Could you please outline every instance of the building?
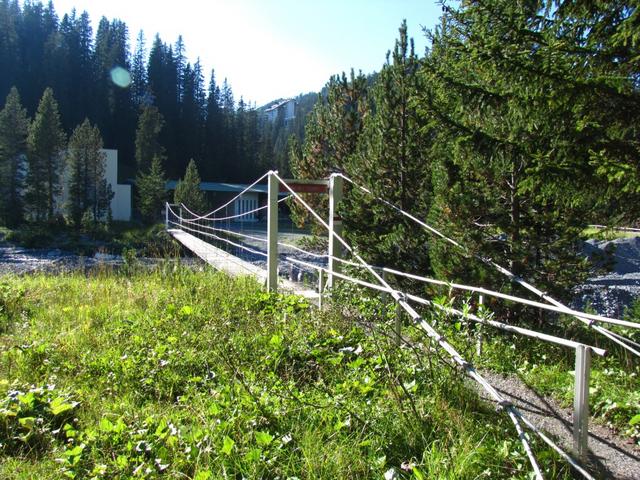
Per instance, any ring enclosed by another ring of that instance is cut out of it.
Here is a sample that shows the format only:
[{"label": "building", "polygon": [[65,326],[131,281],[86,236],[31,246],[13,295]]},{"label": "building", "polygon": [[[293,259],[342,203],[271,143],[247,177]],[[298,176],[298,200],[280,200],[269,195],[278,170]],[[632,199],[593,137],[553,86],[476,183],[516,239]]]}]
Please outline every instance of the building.
[{"label": "building", "polygon": [[277,102],[265,110],[265,114],[268,121],[275,122],[279,115],[282,114],[285,123],[291,122],[295,117],[295,107],[296,103],[294,99],[285,99]]}]

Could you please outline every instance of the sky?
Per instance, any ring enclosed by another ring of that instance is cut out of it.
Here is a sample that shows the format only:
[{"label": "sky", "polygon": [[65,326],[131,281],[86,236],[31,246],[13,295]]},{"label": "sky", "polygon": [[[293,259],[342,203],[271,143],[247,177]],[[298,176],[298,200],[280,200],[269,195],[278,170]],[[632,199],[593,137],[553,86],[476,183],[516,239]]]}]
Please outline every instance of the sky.
[{"label": "sky", "polygon": [[210,69],[214,69],[219,85],[227,77],[237,101],[242,96],[246,102],[260,106],[274,99],[293,97],[301,93],[319,92],[331,76],[353,68],[368,73],[379,70],[385,61],[386,52],[392,49],[402,20],[406,18],[410,37],[414,37],[417,53],[422,54],[427,44],[422,27],[431,28],[437,24],[441,9],[434,0],[183,0],[177,1],[135,0],[53,0],[57,14],[61,17],[75,7],[79,13],[85,10],[89,13],[95,31],[101,16],[123,20],[129,27],[130,44],[133,50],[138,31],[143,29],[148,49],[157,32],[165,43],[174,44],[179,34],[183,36],[188,60],[193,63],[199,56],[208,85]]}]

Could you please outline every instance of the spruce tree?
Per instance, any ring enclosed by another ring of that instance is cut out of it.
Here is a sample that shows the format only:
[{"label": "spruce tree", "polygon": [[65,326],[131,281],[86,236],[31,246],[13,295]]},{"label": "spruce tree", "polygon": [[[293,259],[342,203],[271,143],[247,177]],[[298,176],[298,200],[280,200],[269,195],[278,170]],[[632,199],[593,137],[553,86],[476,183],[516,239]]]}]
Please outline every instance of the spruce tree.
[{"label": "spruce tree", "polygon": [[222,127],[223,123],[221,101],[221,92],[216,83],[214,69],[211,72],[207,95],[205,111],[204,138],[204,163],[201,169],[204,178],[212,180],[222,180],[224,179],[220,171],[223,158],[222,153]]},{"label": "spruce tree", "polygon": [[15,226],[23,220],[23,209],[22,192],[24,185],[24,179],[26,155],[26,143],[29,126],[26,110],[21,105],[18,91],[14,86],[7,97],[5,105],[0,114],[0,217],[7,226]]},{"label": "spruce tree", "polygon": [[52,220],[56,209],[56,200],[60,192],[60,177],[62,161],[62,153],[66,142],[66,138],[62,128],[57,105],[52,89],[47,88],[42,97],[34,120],[30,127],[27,141],[28,145],[28,170],[26,178],[26,207],[36,221]]},{"label": "spruce tree", "polygon": [[166,182],[165,175],[159,156],[154,156],[148,171],[144,173],[139,173],[137,177],[136,184],[138,192],[138,206],[143,219],[146,222],[151,223],[157,220],[166,198]]},{"label": "spruce tree", "polygon": [[[117,146],[121,156],[129,159],[133,150],[132,133],[136,124],[136,109],[133,102],[130,84],[131,79],[126,72],[130,71],[130,57],[128,39],[128,27],[122,20],[116,20],[109,21],[103,17],[99,22],[96,34],[94,57],[97,74],[96,88],[97,94],[94,103],[97,108],[92,119],[100,127],[105,144]],[[122,77],[116,73],[121,72]]]},{"label": "spruce tree", "polygon": [[65,205],[66,214],[76,228],[80,227],[83,220],[89,220],[93,226],[109,218],[110,203],[113,193],[105,178],[106,169],[105,160],[105,155],[102,151],[102,140],[98,127],[92,127],[88,119],[75,129],[70,139],[67,154],[67,199]]},{"label": "spruce tree", "polygon": [[198,61],[193,68],[188,62],[184,68],[182,77],[183,81],[182,96],[180,108],[180,134],[179,138],[180,142],[180,149],[182,156],[179,160],[179,164],[183,165],[182,170],[185,169],[189,159],[194,158],[200,160],[202,157],[202,150],[205,104],[203,80]]},{"label": "spruce tree", "polygon": [[166,166],[169,175],[176,177],[182,173],[183,169],[174,167],[174,163],[182,156],[178,148],[179,130],[180,92],[181,84],[177,67],[176,60],[172,47],[166,44],[156,35],[150,51],[147,72],[147,77],[149,88],[153,97],[153,102],[164,119],[163,134],[163,144],[171,161]]},{"label": "spruce tree", "polygon": [[200,187],[201,180],[198,171],[195,161],[191,159],[186,169],[183,179],[178,182],[174,194],[174,204],[185,204],[192,211],[199,214],[203,214],[207,208],[207,204],[204,193]]},{"label": "spruce tree", "polygon": [[164,120],[157,107],[151,105],[142,107],[138,120],[138,125],[136,133],[135,148],[135,155],[138,172],[144,172],[149,170],[153,159],[157,157],[161,163],[165,160],[164,148],[159,141],[159,135],[162,130],[164,124]]},{"label": "spruce tree", "polygon": [[132,62],[132,94],[133,100],[136,105],[140,105],[144,103],[147,93],[147,84],[146,59],[147,54],[144,33],[141,29],[137,36],[135,49]]},{"label": "spruce tree", "polygon": [[21,67],[20,60],[20,53],[21,47],[19,35],[19,24],[22,20],[17,2],[11,2],[7,0],[0,1],[0,71],[3,72],[0,76],[0,96],[9,90],[19,78],[19,72]]}]

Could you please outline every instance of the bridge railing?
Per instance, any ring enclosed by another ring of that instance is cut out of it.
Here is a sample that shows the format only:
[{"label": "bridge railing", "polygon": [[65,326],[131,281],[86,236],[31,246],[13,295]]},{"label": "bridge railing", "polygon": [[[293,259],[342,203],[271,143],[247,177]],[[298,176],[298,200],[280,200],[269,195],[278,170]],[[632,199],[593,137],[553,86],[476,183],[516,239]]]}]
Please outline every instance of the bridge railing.
[{"label": "bridge railing", "polygon": [[[521,440],[537,478],[542,476],[522,428],[521,422],[538,435],[586,478],[593,478],[578,463],[533,425],[522,413],[491,386],[473,366],[469,363],[412,307],[411,303],[438,309],[470,321],[574,349],[576,358],[574,397],[574,451],[583,460],[588,452],[588,403],[591,354],[606,355],[606,350],[578,342],[507,324],[437,304],[426,299],[392,288],[388,281],[388,275],[403,276],[414,280],[467,291],[483,296],[491,296],[537,308],[573,316],[616,343],[639,355],[636,343],[602,327],[599,323],[607,323],[630,328],[640,328],[640,324],[574,310],[553,299],[491,260],[483,257],[478,258],[537,295],[547,303],[535,301],[482,288],[447,282],[387,268],[380,268],[367,264],[342,237],[342,222],[337,212],[342,197],[345,180],[366,192],[372,193],[342,174],[332,174],[326,182],[329,198],[329,218],[327,222],[317,214],[292,186],[275,172],[271,171],[264,175],[236,197],[266,178],[267,182],[267,204],[245,214],[267,209],[267,227],[266,238],[253,236],[214,226],[216,221],[233,219],[242,215],[215,216],[235,200],[233,199],[207,215],[197,215],[183,205],[166,205],[166,228],[174,227],[251,251],[242,241],[235,242],[228,237],[232,235],[266,243],[266,253],[252,251],[266,257],[266,285],[268,290],[277,292],[279,260],[318,271],[319,306],[321,306],[326,284],[330,291],[339,279],[381,292],[388,298],[393,298],[397,306],[395,333],[398,343],[402,340],[402,312],[409,315],[413,322],[432,339],[508,413]],[[281,189],[289,193],[288,197],[302,205],[328,233],[328,251],[326,255],[312,253],[295,246],[278,241],[278,203],[285,200],[277,197]],[[454,245],[464,253],[466,248],[415,217],[383,199],[376,199],[395,209],[438,237]],[[299,260],[292,256],[279,257],[279,246],[290,248],[326,261],[326,266]],[[343,263],[363,269],[374,279],[375,284],[343,274],[340,268]],[[349,252],[356,261],[343,259],[344,252]]]}]

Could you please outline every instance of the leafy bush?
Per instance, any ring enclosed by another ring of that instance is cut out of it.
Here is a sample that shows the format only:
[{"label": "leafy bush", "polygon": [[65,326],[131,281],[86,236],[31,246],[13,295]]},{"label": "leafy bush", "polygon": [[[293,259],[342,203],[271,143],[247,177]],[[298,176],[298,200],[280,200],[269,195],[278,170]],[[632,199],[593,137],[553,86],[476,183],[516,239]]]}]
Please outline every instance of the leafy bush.
[{"label": "leafy bush", "polygon": [[0,402],[0,452],[6,455],[14,455],[25,454],[36,455],[48,449],[57,441],[64,441],[68,439],[68,432],[74,429],[76,422],[75,416],[79,403],[72,400],[69,395],[59,391],[52,385],[36,387],[15,387],[8,390]]},{"label": "leafy bush", "polygon": [[13,230],[7,233],[4,240],[29,248],[44,248],[50,246],[54,238],[54,234],[49,226],[37,225],[25,225],[18,229]]}]

